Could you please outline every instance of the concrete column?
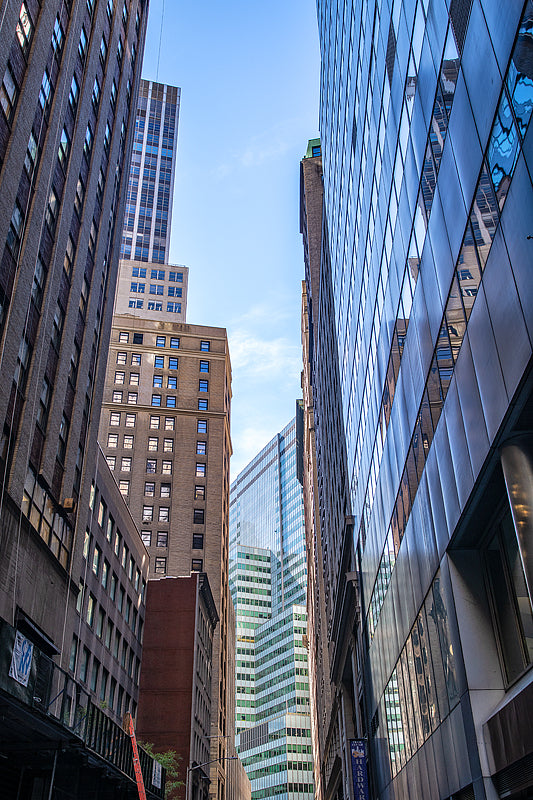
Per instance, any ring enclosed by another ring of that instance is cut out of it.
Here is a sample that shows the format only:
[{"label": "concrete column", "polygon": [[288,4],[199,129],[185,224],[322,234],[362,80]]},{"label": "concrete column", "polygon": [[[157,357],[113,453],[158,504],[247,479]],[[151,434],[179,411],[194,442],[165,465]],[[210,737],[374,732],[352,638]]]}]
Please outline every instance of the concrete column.
[{"label": "concrete column", "polygon": [[505,442],[500,449],[500,456],[510,505],[519,546],[519,550],[530,600],[533,606],[533,434],[528,433],[513,437]]}]

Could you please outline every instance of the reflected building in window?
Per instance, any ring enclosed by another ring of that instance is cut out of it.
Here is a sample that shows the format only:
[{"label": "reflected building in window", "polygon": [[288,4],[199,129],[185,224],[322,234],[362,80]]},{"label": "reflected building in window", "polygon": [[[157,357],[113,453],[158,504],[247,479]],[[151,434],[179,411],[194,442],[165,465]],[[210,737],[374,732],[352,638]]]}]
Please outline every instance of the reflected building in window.
[{"label": "reflected building in window", "polygon": [[[532,745],[528,731],[533,705],[533,565],[531,561],[532,369],[533,297],[530,266],[533,256],[532,115],[533,107],[533,2],[507,4],[505,22],[493,0],[347,2],[340,8],[318,0],[318,17],[322,61],[320,124],[325,213],[319,280],[306,273],[307,300],[313,320],[309,326],[317,457],[316,515],[321,523],[326,617],[333,626],[340,617],[344,569],[327,573],[327,558],[347,548],[357,579],[360,619],[350,631],[360,673],[351,690],[355,737],[367,737],[373,796],[462,798],[525,797],[531,790]],[[331,493],[329,454],[338,452],[338,441],[330,430],[332,398],[339,398],[346,473],[344,484]],[[352,773],[340,747],[342,772],[332,772],[324,755],[322,797],[348,797]],[[339,506],[347,516],[339,546],[334,529],[322,523]],[[329,380],[322,370],[330,342],[334,344]],[[338,641],[333,629],[327,631],[331,650]]]},{"label": "reflected building in window", "polygon": [[253,459],[232,484],[230,496],[230,587],[236,614],[236,691],[235,704],[237,748],[251,783],[252,795],[255,799],[279,796],[290,798],[310,798],[314,795],[307,658],[306,570],[302,488],[297,477],[296,423],[294,419]]}]

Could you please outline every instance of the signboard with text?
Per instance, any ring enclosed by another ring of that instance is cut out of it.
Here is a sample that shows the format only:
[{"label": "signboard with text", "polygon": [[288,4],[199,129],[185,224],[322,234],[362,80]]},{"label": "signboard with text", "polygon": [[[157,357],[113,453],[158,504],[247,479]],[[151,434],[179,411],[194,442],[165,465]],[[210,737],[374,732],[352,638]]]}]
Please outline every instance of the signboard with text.
[{"label": "signboard with text", "polygon": [[366,741],[361,739],[350,740],[350,747],[352,771],[354,794],[354,800],[369,800],[369,795],[366,746]]}]

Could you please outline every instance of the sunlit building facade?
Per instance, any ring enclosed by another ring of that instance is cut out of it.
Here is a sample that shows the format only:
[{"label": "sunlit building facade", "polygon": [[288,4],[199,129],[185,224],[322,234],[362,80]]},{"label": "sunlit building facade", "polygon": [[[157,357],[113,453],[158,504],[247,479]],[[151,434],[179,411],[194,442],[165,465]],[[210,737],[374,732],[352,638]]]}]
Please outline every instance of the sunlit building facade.
[{"label": "sunlit building facade", "polygon": [[309,798],[313,796],[313,785],[306,631],[306,569],[302,490],[296,476],[296,424],[294,419],[256,457],[239,475],[230,490],[230,587],[236,613],[236,716],[237,748],[251,783],[252,798]]},{"label": "sunlit building facade", "polygon": [[[531,444],[533,296],[531,276],[533,216],[531,113],[533,109],[533,3],[520,0],[501,5],[493,0],[318,1],[318,15],[322,63],[320,120],[327,240],[323,251],[330,260],[333,314],[347,459],[347,479],[358,568],[363,638],[364,734],[368,737],[372,792],[375,798],[524,798],[531,792],[533,753],[531,737],[533,641],[531,537]],[[354,791],[347,773],[342,797]]]}]

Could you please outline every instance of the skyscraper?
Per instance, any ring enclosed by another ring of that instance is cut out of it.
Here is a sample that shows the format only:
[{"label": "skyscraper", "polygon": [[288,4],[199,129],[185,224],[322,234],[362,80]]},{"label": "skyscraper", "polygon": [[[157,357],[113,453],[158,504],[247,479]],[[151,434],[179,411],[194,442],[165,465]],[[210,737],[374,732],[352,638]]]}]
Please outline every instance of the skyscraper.
[{"label": "skyscraper", "polygon": [[[530,535],[531,495],[531,374],[533,300],[531,279],[533,202],[530,116],[533,109],[533,4],[518,0],[502,8],[490,0],[331,3],[319,0],[318,11],[322,62],[320,119],[327,235],[322,267],[331,277],[333,322],[347,468],[345,487],[332,497],[320,497],[320,515],[349,492],[359,584],[363,719],[357,734],[367,736],[374,797],[517,798],[530,791],[533,631]],[[334,790],[345,797],[351,782],[348,744],[345,740],[342,785]],[[337,592],[342,578],[331,575],[325,592]],[[335,540],[322,530],[323,544],[331,548]],[[350,526],[344,527],[342,544],[351,538]]]},{"label": "skyscraper", "polygon": [[253,798],[284,796],[288,798],[313,796],[312,762],[306,641],[306,569],[302,493],[297,477],[296,460],[296,423],[294,419],[253,459],[232,484],[230,498],[230,571],[231,591],[236,613],[236,716],[237,748],[251,782]]},{"label": "skyscraper", "polygon": [[180,98],[181,90],[177,87],[162,84],[152,81],[141,79],[137,103],[134,141],[128,186],[127,200],[121,248],[121,259],[168,264],[172,215],[172,203],[176,161]]},{"label": "skyscraper", "polygon": [[[148,5],[142,0],[120,3],[101,0],[3,3],[0,28],[0,239],[3,248],[0,263],[0,477],[0,659],[3,666],[0,679],[0,778],[3,796],[32,796],[67,791],[77,797],[81,783],[96,796],[101,792],[101,769],[108,767],[120,793],[132,788],[133,769],[108,743],[123,741],[124,732],[98,705],[104,672],[90,656],[89,647],[105,648],[98,636],[83,630],[88,656],[78,663],[71,647],[80,624],[75,605],[80,598],[78,579],[87,565],[88,517],[97,470],[97,433],[117,271],[121,231],[134,121],[129,109],[139,84]],[[132,645],[132,675],[115,662],[115,677],[120,675],[121,690],[133,694],[132,677],[140,648],[124,618],[117,625]],[[131,550],[134,580],[139,571],[137,601],[141,612],[142,560],[145,554],[140,542]],[[86,607],[94,617],[95,630],[101,618],[93,602]],[[103,495],[109,496],[104,474],[97,476]],[[93,737],[96,725],[107,732],[97,743]],[[89,550],[101,570],[97,550]],[[94,760],[87,769],[88,747]]]}]

